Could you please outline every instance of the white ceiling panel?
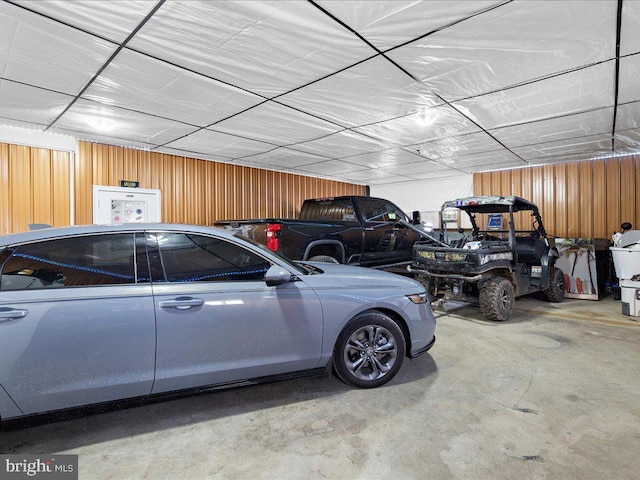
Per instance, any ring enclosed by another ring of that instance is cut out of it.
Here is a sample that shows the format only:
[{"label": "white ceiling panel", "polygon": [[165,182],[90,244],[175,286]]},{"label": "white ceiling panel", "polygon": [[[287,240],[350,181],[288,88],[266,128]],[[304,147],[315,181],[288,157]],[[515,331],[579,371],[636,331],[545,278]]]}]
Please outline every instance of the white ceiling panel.
[{"label": "white ceiling panel", "polygon": [[202,72],[207,75],[268,97],[278,95],[346,67],[376,52],[309,3],[297,1],[256,1],[222,2],[170,1],[165,4],[130,43],[131,47],[161,58],[165,58],[181,66]]},{"label": "white ceiling panel", "polygon": [[360,33],[367,40],[379,49],[384,51],[456,22],[464,18],[503,3],[503,1],[452,2],[451,0],[407,1],[390,0],[373,2],[368,0],[338,2],[330,0],[316,2],[332,14]]},{"label": "white ceiling panel", "polygon": [[478,131],[479,127],[467,118],[454,109],[446,105],[428,108],[422,112],[387,121],[352,129],[385,141],[392,145],[413,145],[426,142],[440,138]]},{"label": "white ceiling panel", "polygon": [[168,143],[164,146],[185,150],[190,150],[203,153],[231,158],[246,156],[269,151],[277,147],[273,145],[258,141],[224,133],[203,129]]},{"label": "white ceiling panel", "polygon": [[84,135],[95,130],[100,130],[108,132],[108,137],[138,141],[148,144],[161,145],[172,140],[178,136],[185,135],[193,131],[193,127],[174,121],[125,110],[84,100],[78,100],[54,126],[68,130],[76,130]]},{"label": "white ceiling panel", "polygon": [[584,8],[584,1],[515,1],[463,22],[388,53],[389,56],[448,100],[464,98],[493,91],[585,65],[615,57],[616,10],[609,0],[591,0],[588,8]]},{"label": "white ceiling panel", "polygon": [[[130,51],[124,51],[112,62],[106,68],[83,96],[101,103],[117,105],[131,110],[142,111],[166,118],[173,118],[196,126],[207,126],[238,112],[254,106],[263,101],[261,97],[166,63],[159,62],[146,56]],[[129,86],[134,83],[138,86],[134,91]]]},{"label": "white ceiling panel", "polygon": [[593,152],[594,157],[608,155],[611,150],[611,136],[607,134],[576,138],[546,143],[543,145],[532,145],[514,148],[513,151],[531,163],[553,162],[559,158],[567,158],[571,159],[585,154],[585,152]]},{"label": "white ceiling panel", "polygon": [[[4,2],[0,2],[0,77],[46,89],[72,94],[76,94],[87,84],[94,74],[116,49],[114,44],[66,26],[58,24],[36,14]],[[49,27],[56,25],[55,30]]]},{"label": "white ceiling panel", "polygon": [[54,121],[72,101],[73,97],[63,94],[37,88],[14,82],[0,80],[0,117],[41,125],[47,125]]},{"label": "white ceiling panel", "polygon": [[248,156],[238,160],[237,163],[244,165],[260,166],[262,168],[269,168],[271,169],[289,167],[287,168],[297,168],[305,165],[327,161],[327,158],[307,153],[297,151],[287,148],[275,148],[266,152]]},{"label": "white ceiling panel", "polygon": [[391,167],[392,166],[401,166],[415,162],[422,161],[422,157],[412,150],[400,148],[393,148],[382,151],[350,156],[343,160],[353,164],[364,166],[371,169]]},{"label": "white ceiling panel", "polygon": [[639,79],[640,73],[640,54],[636,54],[632,56],[623,58],[620,59],[619,82],[619,87],[620,93],[617,101],[621,104],[636,101],[640,101],[640,83]]},{"label": "white ceiling panel", "polygon": [[15,0],[20,5],[65,23],[117,42],[123,42],[131,32],[153,8],[158,0],[112,0],[105,2],[101,2],[93,0]]},{"label": "white ceiling panel", "polygon": [[276,100],[282,103],[331,120],[341,125],[348,127],[383,121],[421,111],[440,103],[428,87],[417,82],[382,57],[376,57],[324,79],[280,97]]},{"label": "white ceiling panel", "polygon": [[491,130],[492,135],[509,148],[528,145],[543,144],[569,138],[583,137],[611,132],[613,125],[613,106],[579,114],[571,115],[533,122],[529,122],[508,127]]},{"label": "white ceiling panel", "polygon": [[625,55],[634,54],[640,51],[640,35],[637,34],[640,30],[640,2],[634,0],[622,2],[623,13],[622,17],[621,30],[620,55],[624,56]]},{"label": "white ceiling panel", "polygon": [[342,158],[363,153],[379,150],[383,150],[387,145],[383,142],[355,132],[344,130],[331,135],[290,147],[291,149],[314,154],[321,156],[333,158]]},{"label": "white ceiling panel", "polygon": [[[586,160],[606,155],[640,153],[640,88],[636,79],[640,66],[640,2],[628,0],[552,1],[526,0],[459,1],[243,0],[214,1],[198,0],[26,0],[0,2],[0,124],[25,126],[43,131],[60,132],[89,140],[365,184],[382,185],[540,163]],[[620,60],[615,56],[619,37]],[[618,5],[623,7],[618,25]]]},{"label": "white ceiling panel", "polygon": [[607,62],[560,76],[546,79],[531,85],[517,87],[455,103],[454,105],[464,111],[487,129],[542,120],[569,114],[579,114],[585,111],[613,106],[615,86],[615,62]]},{"label": "white ceiling panel", "polygon": [[341,127],[326,121],[275,103],[269,102],[253,108],[250,115],[238,115],[217,123],[214,128],[219,131],[235,134],[267,142],[273,142],[284,145],[314,140],[341,130]]}]

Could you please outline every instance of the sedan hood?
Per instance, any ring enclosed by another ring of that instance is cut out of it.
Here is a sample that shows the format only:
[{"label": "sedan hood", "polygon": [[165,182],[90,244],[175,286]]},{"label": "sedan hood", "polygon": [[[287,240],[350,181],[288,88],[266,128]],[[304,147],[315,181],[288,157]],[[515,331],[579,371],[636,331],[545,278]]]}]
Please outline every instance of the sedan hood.
[{"label": "sedan hood", "polygon": [[319,280],[321,278],[334,284],[339,283],[348,286],[380,286],[418,289],[422,288],[421,284],[410,278],[384,271],[375,269],[322,262],[299,262],[304,265],[307,264],[312,265],[324,273],[317,275],[313,275],[305,276],[305,280]]}]

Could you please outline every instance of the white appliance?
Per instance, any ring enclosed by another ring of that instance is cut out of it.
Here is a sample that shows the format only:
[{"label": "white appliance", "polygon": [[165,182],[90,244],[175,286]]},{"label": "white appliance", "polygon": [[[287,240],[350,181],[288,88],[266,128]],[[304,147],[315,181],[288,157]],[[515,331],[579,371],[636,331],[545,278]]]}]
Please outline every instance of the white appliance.
[{"label": "white appliance", "polygon": [[614,246],[610,248],[612,255],[617,276],[620,281],[622,308],[623,315],[640,317],[640,230],[633,230],[614,236]]}]

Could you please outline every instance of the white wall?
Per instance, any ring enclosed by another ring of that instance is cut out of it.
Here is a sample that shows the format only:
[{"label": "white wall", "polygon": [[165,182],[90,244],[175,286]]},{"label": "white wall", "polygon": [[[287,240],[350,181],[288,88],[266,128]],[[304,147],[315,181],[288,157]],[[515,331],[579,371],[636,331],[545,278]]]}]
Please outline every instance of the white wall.
[{"label": "white wall", "polygon": [[75,137],[45,132],[39,130],[0,125],[0,142],[54,150],[75,152],[77,143]]},{"label": "white wall", "polygon": [[439,222],[438,212],[445,201],[473,195],[473,174],[463,174],[463,175],[434,180],[419,181],[389,186],[370,186],[370,196],[388,199],[393,202],[410,215],[413,210],[421,211],[423,222],[430,222],[436,227]]}]

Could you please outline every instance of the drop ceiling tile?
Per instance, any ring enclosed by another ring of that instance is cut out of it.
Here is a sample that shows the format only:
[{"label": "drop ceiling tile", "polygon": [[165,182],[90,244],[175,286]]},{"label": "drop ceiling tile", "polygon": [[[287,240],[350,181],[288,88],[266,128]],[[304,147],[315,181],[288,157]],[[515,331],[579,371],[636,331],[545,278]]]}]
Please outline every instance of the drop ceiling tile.
[{"label": "drop ceiling tile", "polygon": [[266,152],[248,156],[238,160],[240,162],[248,162],[266,168],[297,168],[305,165],[327,161],[327,158],[287,148],[274,148]]},{"label": "drop ceiling tile", "polygon": [[0,117],[47,126],[70,104],[73,99],[71,96],[37,88],[18,83],[0,80]]},{"label": "drop ceiling tile", "polygon": [[591,1],[587,9],[583,2],[567,1],[539,2],[535,1],[512,2],[485,14],[460,23],[390,52],[389,56],[449,101],[494,91],[591,63],[615,58],[617,2],[601,1]]},{"label": "drop ceiling tile", "polygon": [[215,124],[212,128],[218,131],[281,145],[287,145],[314,140],[332,134],[341,129],[341,127],[272,102],[267,102],[240,114]]},{"label": "drop ceiling tile", "polygon": [[611,134],[602,134],[585,137],[564,140],[528,146],[514,148],[513,151],[528,161],[533,164],[551,160],[566,160],[573,159],[577,157],[586,160],[595,156],[607,155],[611,154],[612,148]]},{"label": "drop ceiling tile", "polygon": [[146,144],[161,145],[192,132],[194,127],[172,121],[121,109],[84,100],[79,100],[56,122],[55,126],[61,129],[79,132],[79,136],[90,134],[119,138],[131,142],[142,142]]},{"label": "drop ceiling tile", "polygon": [[309,174],[317,174],[337,176],[349,175],[353,172],[365,170],[366,168],[362,166],[341,161],[335,160],[327,160],[321,162],[300,166],[298,170],[306,172]]},{"label": "drop ceiling tile", "polygon": [[632,54],[640,51],[640,37],[637,32],[640,31],[640,2],[634,1],[624,1],[622,4],[622,19],[621,30],[620,53],[621,56]]},{"label": "drop ceiling tile", "polygon": [[437,160],[447,163],[452,162],[451,158],[477,153],[491,151],[502,150],[504,147],[488,134],[484,132],[479,132],[475,133],[440,139],[411,146],[406,149],[417,152],[423,157],[430,159]]},{"label": "drop ceiling tile", "polygon": [[317,3],[359,33],[367,40],[381,50],[385,50],[421,36],[500,3],[495,1],[453,2],[449,0],[421,2],[411,1],[332,1],[324,0]]},{"label": "drop ceiling tile", "polygon": [[564,116],[502,128],[495,129],[489,132],[509,148],[545,143],[570,138],[580,137],[611,132],[613,121],[613,108],[603,108],[598,110],[577,114]]},{"label": "drop ceiling tile", "polygon": [[262,98],[244,91],[131,51],[122,51],[108,66],[85,93],[82,97],[102,103],[110,104],[199,126],[206,126],[260,103]]},{"label": "drop ceiling tile", "polygon": [[504,149],[503,150],[483,152],[466,155],[457,156],[446,160],[447,164],[452,168],[457,168],[468,173],[479,170],[475,167],[481,167],[487,165],[504,165],[504,169],[507,165],[512,166],[518,166],[522,167],[527,165],[526,161],[516,154]]},{"label": "drop ceiling tile", "polygon": [[5,2],[0,2],[0,77],[19,82],[68,94],[77,94],[88,82],[96,72],[115,50],[115,45],[20,8]]},{"label": "drop ceiling tile", "polygon": [[623,58],[620,59],[619,77],[619,87],[618,100],[619,104],[636,101],[640,101],[640,86],[638,80],[638,74],[640,71],[640,54]]},{"label": "drop ceiling tile", "polygon": [[144,150],[150,150],[156,145],[139,140],[130,140],[126,138],[118,137],[116,132],[114,135],[98,134],[90,132],[83,132],[76,129],[69,129],[56,127],[52,127],[48,132],[72,136],[80,140],[108,145],[113,145]]},{"label": "drop ceiling tile", "polygon": [[179,2],[166,2],[129,44],[133,48],[168,60],[174,63],[268,97],[274,96],[327,75],[373,55],[375,51],[343,27],[309,3],[284,1],[274,2],[197,2],[193,1]]},{"label": "drop ceiling tile", "polygon": [[623,104],[618,105],[616,120],[616,133],[623,130],[631,129],[640,127],[640,101]]},{"label": "drop ceiling tile", "polygon": [[34,0],[17,0],[15,3],[65,23],[112,40],[119,43],[125,40],[128,36],[154,7],[158,0],[112,0],[104,2],[99,2],[95,0],[75,0],[71,1],[59,0],[50,1]]},{"label": "drop ceiling tile", "polygon": [[386,59],[379,56],[307,86],[277,98],[277,101],[337,123],[344,126],[355,126],[383,121],[420,111],[441,103],[429,89],[408,76]]},{"label": "drop ceiling tile", "polygon": [[614,138],[614,146],[617,154],[640,154],[640,127],[635,129],[630,129],[622,131],[616,134]]},{"label": "drop ceiling tile", "polygon": [[369,168],[383,168],[396,166],[401,167],[407,164],[411,164],[423,160],[416,152],[409,151],[401,148],[394,148],[381,151],[373,152],[352,156],[342,159],[347,162]]},{"label": "drop ceiling tile", "polygon": [[614,94],[615,62],[608,62],[557,77],[483,96],[453,103],[486,129],[490,129],[551,118],[558,116],[613,106]]},{"label": "drop ceiling tile", "polygon": [[299,151],[302,151],[330,158],[342,158],[372,151],[379,151],[385,148],[384,143],[356,132],[344,130],[322,138],[295,145],[289,148]]},{"label": "drop ceiling tile", "polygon": [[154,149],[153,151],[156,152],[185,157],[228,163],[232,161],[232,158],[218,155],[213,155],[205,153],[194,151],[163,146]]},{"label": "drop ceiling tile", "polygon": [[190,150],[210,155],[216,155],[230,158],[243,157],[269,151],[275,148],[275,146],[267,143],[214,131],[204,129],[195,132],[171,142],[167,143],[167,147],[185,150]]},{"label": "drop ceiling tile", "polygon": [[428,108],[421,112],[391,120],[355,128],[354,130],[384,141],[391,145],[402,146],[413,145],[451,136],[478,131],[479,128],[457,111],[446,105]]}]

